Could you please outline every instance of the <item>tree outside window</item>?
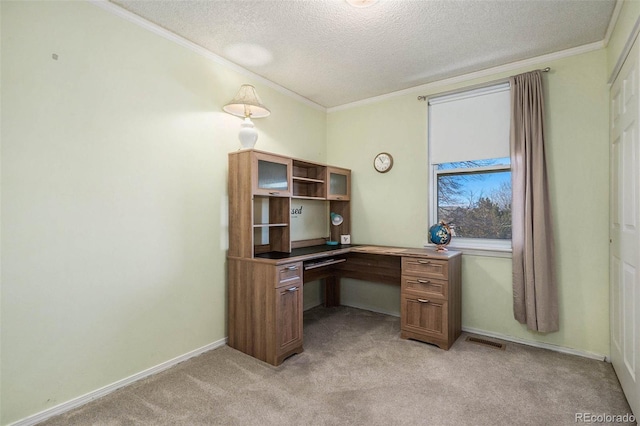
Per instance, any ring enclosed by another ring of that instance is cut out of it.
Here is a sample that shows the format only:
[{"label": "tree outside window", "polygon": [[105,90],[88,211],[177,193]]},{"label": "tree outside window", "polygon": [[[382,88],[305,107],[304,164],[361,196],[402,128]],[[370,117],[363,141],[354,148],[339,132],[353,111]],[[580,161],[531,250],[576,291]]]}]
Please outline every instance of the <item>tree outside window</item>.
[{"label": "tree outside window", "polygon": [[437,211],[438,221],[443,220],[448,223],[455,237],[500,240],[511,240],[511,175],[509,158],[438,164],[436,168],[437,190]]}]

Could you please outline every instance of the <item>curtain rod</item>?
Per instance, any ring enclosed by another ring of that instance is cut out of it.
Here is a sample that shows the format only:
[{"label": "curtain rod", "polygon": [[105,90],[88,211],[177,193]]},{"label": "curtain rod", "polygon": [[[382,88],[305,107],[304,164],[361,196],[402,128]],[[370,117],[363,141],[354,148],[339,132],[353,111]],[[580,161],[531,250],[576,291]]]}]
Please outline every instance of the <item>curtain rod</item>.
[{"label": "curtain rod", "polygon": [[[420,101],[426,101],[428,97],[427,95],[421,95],[416,98]],[[545,73],[551,71],[551,68],[549,67],[545,67],[547,68],[545,68],[538,70]],[[489,85],[492,83],[490,82],[482,84],[485,85],[485,84]],[[498,80],[500,81],[504,80],[503,78],[502,80]]]}]

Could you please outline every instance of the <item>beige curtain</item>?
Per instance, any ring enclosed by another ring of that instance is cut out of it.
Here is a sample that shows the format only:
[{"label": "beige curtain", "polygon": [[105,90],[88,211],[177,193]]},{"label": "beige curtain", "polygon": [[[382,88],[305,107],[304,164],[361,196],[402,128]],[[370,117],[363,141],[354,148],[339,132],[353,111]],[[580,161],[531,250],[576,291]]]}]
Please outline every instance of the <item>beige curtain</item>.
[{"label": "beige curtain", "polygon": [[510,133],[513,195],[512,206],[513,289],[514,317],[533,331],[552,332],[558,330],[557,286],[555,276],[554,253],[554,239],[549,202],[544,143],[544,101],[541,71],[535,71],[511,77],[511,135]]}]

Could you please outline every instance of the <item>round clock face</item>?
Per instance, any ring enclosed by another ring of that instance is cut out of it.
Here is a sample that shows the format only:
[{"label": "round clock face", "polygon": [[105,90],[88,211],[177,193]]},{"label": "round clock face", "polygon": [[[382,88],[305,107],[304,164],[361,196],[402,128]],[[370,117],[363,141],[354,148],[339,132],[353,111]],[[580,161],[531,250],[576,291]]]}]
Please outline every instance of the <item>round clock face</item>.
[{"label": "round clock face", "polygon": [[374,160],[374,166],[375,170],[381,173],[387,172],[392,168],[393,164],[393,157],[388,153],[384,152],[377,155]]}]

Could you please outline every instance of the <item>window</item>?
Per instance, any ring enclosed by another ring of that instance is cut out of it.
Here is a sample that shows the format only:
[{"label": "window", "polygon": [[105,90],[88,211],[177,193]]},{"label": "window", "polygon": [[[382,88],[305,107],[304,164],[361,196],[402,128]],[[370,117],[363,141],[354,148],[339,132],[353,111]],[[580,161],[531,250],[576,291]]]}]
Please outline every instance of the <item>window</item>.
[{"label": "window", "polygon": [[511,248],[511,174],[509,152],[509,133],[510,109],[509,84],[499,85],[431,98],[429,102],[429,158],[431,173],[430,224],[443,220],[451,226],[454,236],[452,246],[467,249],[491,249],[505,251]]}]

